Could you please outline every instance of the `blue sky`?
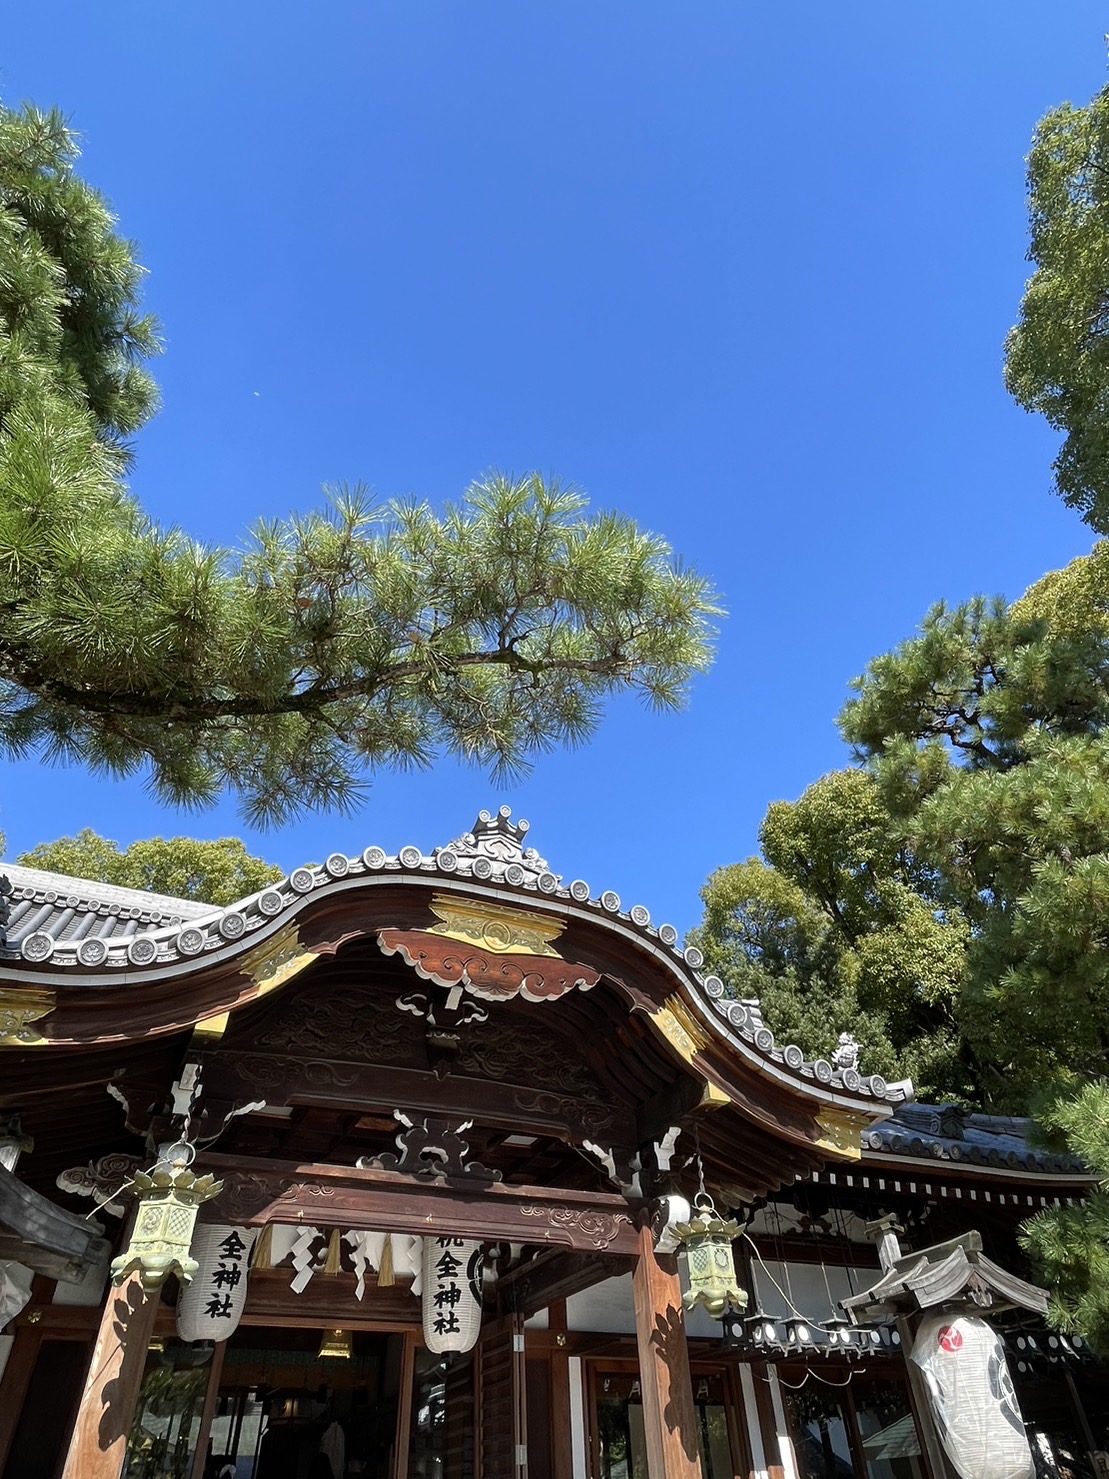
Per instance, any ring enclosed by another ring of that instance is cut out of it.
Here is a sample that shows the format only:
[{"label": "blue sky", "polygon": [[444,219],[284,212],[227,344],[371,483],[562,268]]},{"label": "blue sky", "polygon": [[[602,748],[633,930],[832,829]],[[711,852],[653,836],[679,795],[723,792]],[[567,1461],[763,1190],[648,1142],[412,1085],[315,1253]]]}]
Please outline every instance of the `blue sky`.
[{"label": "blue sky", "polygon": [[[699,916],[698,890],[710,869],[753,852],[763,811],[847,758],[833,723],[853,674],[912,630],[933,600],[983,592],[1011,594],[1090,547],[1090,534],[1049,492],[1054,437],[1008,401],[1001,379],[1002,347],[1027,275],[1023,159],[1037,117],[1066,98],[1082,104],[1106,82],[1105,7],[1076,0],[932,0],[838,4],[677,0],[332,0],[319,7],[255,0],[51,0],[8,10],[0,56],[1,95],[61,106],[84,136],[84,173],[108,195],[149,269],[147,302],[164,322],[163,411],[139,438],[133,488],[153,515],[229,545],[257,518],[311,506],[327,481],[365,481],[382,494],[451,499],[487,468],[548,470],[659,532],[721,588],[728,608],[714,671],[696,684],[687,712],[661,718],[619,701],[588,748],[541,760],[530,780],[508,789],[445,762],[428,775],[379,777],[360,816],[313,818],[249,844],[286,868],[341,848],[441,844],[469,826],[480,807],[509,803],[555,868],[685,928]],[[190,817],[155,807],[138,784],[93,782],[81,772],[8,765],[0,794],[9,854],[87,825],[115,838],[242,831],[232,805]]]}]

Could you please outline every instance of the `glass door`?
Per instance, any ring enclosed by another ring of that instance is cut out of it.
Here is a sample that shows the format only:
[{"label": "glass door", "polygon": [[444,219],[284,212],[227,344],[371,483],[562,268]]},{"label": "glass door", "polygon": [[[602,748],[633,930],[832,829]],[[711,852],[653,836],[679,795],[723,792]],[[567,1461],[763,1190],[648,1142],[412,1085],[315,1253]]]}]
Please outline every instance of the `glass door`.
[{"label": "glass door", "polygon": [[[640,1381],[637,1368],[626,1362],[619,1366],[595,1365],[592,1380],[592,1400],[594,1419],[595,1479],[648,1479]],[[729,1384],[725,1368],[694,1367],[692,1379],[695,1420],[704,1479],[732,1479],[739,1473],[733,1453],[728,1412]]]}]

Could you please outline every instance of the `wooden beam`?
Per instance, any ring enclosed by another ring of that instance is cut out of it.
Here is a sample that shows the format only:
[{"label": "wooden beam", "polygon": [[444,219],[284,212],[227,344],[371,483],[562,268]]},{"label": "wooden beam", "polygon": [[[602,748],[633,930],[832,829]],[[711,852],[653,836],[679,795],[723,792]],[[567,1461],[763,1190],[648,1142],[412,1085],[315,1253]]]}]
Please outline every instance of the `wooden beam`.
[{"label": "wooden beam", "polygon": [[145,1367],[149,1342],[159,1302],[157,1294],[143,1290],[140,1271],[133,1271],[119,1287],[110,1287],[68,1452],[62,1479],[119,1479],[126,1455],[127,1441],[134,1417]]},{"label": "wooden beam", "polygon": [[519,1266],[500,1278],[495,1287],[503,1309],[516,1309],[527,1318],[557,1301],[564,1301],[604,1280],[633,1271],[635,1258],[544,1250],[528,1263]]},{"label": "wooden beam", "polygon": [[243,1323],[314,1323],[315,1327],[358,1328],[416,1328],[420,1322],[420,1303],[411,1293],[409,1279],[400,1280],[393,1286],[382,1289],[377,1286],[376,1277],[367,1271],[365,1296],[360,1302],[356,1296],[354,1275],[348,1272],[335,1275],[316,1274],[302,1294],[295,1293],[290,1286],[294,1271],[288,1265],[270,1270],[253,1270],[250,1274]]},{"label": "wooden beam", "polygon": [[576,1145],[586,1138],[633,1149],[636,1142],[633,1116],[613,1100],[603,1103],[531,1085],[515,1085],[450,1073],[442,1078],[427,1071],[319,1058],[310,1060],[281,1055],[242,1053],[225,1049],[205,1056],[204,1090],[217,1098],[242,1099],[244,1091],[272,1099],[274,1084],[279,1084],[280,1102],[352,1112],[392,1111],[396,1108],[473,1117],[478,1106],[484,1122],[514,1131],[539,1132]]},{"label": "wooden beam", "polygon": [[633,1278],[635,1313],[647,1461],[648,1479],[701,1479],[702,1475],[680,1285],[675,1256],[657,1254],[649,1225],[639,1229],[639,1255]]},{"label": "wooden beam", "polygon": [[639,1144],[647,1144],[659,1141],[671,1127],[681,1125],[686,1118],[697,1106],[704,1090],[703,1081],[688,1074],[679,1075],[670,1085],[640,1106],[637,1115],[637,1139]]},{"label": "wooden beam", "polygon": [[217,1174],[225,1183],[224,1191],[211,1207],[228,1221],[262,1227],[270,1222],[424,1234],[448,1233],[481,1241],[502,1241],[568,1247],[587,1252],[634,1256],[639,1245],[627,1201],[621,1195],[542,1187],[521,1187],[453,1179],[427,1180],[405,1173],[208,1154],[201,1157],[204,1170]]}]

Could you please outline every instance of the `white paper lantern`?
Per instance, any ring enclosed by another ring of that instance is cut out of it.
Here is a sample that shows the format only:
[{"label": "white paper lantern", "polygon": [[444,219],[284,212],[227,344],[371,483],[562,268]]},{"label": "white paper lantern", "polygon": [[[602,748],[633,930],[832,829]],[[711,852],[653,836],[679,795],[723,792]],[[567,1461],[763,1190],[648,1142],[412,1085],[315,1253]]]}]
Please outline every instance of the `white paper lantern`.
[{"label": "white paper lantern", "polygon": [[451,1237],[426,1237],[423,1246],[422,1319],[425,1345],[433,1353],[468,1352],[475,1344],[480,1330],[482,1307],[482,1273],[483,1257],[480,1243]]},{"label": "white paper lantern", "polygon": [[185,1341],[224,1341],[237,1329],[246,1300],[250,1257],[258,1233],[258,1229],[217,1224],[201,1224],[195,1230],[190,1251],[199,1266],[191,1283],[181,1285],[177,1307],[177,1333]]},{"label": "white paper lantern", "polygon": [[1032,1479],[1035,1467],[999,1336],[985,1320],[972,1315],[927,1315],[919,1327],[912,1350],[912,1359],[924,1372],[936,1425],[945,1451],[962,1479]]}]

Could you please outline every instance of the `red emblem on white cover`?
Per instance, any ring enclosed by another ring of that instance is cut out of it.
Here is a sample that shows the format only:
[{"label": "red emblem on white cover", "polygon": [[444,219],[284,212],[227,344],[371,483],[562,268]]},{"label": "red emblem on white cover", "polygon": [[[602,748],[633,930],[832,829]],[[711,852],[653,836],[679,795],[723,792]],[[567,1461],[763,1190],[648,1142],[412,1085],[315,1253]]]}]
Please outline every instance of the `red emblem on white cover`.
[{"label": "red emblem on white cover", "polygon": [[938,1342],[942,1350],[950,1354],[957,1354],[963,1346],[963,1336],[955,1326],[946,1326],[938,1333]]}]

